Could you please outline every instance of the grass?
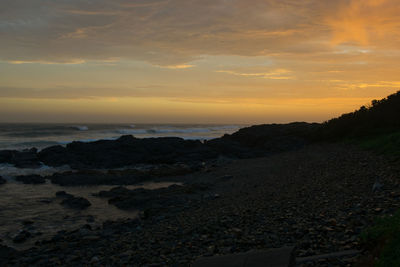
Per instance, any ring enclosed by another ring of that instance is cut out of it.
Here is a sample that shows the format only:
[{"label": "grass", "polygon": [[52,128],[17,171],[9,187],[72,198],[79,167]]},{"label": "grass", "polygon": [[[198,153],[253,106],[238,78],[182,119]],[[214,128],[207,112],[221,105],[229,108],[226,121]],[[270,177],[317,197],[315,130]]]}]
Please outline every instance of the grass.
[{"label": "grass", "polygon": [[376,135],[377,136],[366,137],[353,141],[361,147],[365,149],[372,150],[379,153],[388,155],[393,156],[400,159],[400,132],[393,132],[395,133]]},{"label": "grass", "polygon": [[[392,216],[388,216],[381,218],[377,218],[373,226],[370,227],[363,231],[361,235],[361,239],[363,243],[368,250],[370,255],[369,255],[364,259],[364,263],[358,266],[370,266],[383,267],[400,266],[400,210]],[[386,155],[396,160],[400,159],[400,131],[396,131],[388,134],[381,134],[358,139],[346,140],[350,143],[356,144],[364,149],[374,151],[377,153]]]},{"label": "grass", "polygon": [[378,218],[375,224],[363,231],[361,235],[361,239],[364,244],[377,258],[376,260],[374,259],[373,265],[378,267],[395,266],[400,266],[400,211],[392,216],[387,216],[382,218]]}]

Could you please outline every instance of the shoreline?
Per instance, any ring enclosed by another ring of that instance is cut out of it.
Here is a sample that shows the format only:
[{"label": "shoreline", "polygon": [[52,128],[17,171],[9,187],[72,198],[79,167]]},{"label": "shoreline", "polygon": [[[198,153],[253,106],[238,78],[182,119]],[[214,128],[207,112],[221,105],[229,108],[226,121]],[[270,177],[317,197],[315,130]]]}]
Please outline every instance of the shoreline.
[{"label": "shoreline", "polygon": [[[58,234],[52,240],[38,243],[36,247],[8,259],[8,263],[25,265],[36,264],[47,265],[60,264],[64,265],[85,264],[125,264],[134,263],[140,265],[158,264],[177,265],[187,265],[200,256],[221,255],[257,249],[275,248],[293,244],[297,247],[296,256],[301,257],[339,251],[345,249],[360,249],[358,237],[361,230],[372,223],[374,217],[393,213],[398,207],[397,203],[400,196],[399,184],[395,180],[400,171],[392,166],[384,157],[346,145],[338,144],[318,144],[287,152],[277,153],[266,157],[247,159],[239,159],[228,162],[211,164],[200,170],[181,176],[170,176],[169,180],[180,181],[187,185],[203,183],[209,185],[205,191],[197,190],[182,195],[188,201],[182,204],[172,201],[172,206],[159,208],[142,213],[141,219],[104,223],[100,229],[86,229]],[[373,193],[372,188],[377,176],[384,185],[381,191]],[[322,266],[336,261],[332,260],[319,262]],[[355,259],[351,259],[349,263],[353,263]]]}]

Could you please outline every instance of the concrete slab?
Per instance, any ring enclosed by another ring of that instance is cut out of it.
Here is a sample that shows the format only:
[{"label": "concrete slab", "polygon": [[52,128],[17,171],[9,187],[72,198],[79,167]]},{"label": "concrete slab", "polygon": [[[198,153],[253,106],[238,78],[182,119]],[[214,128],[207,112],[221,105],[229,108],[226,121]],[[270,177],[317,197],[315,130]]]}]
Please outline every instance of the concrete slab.
[{"label": "concrete slab", "polygon": [[242,253],[219,256],[208,257],[204,257],[199,259],[193,263],[192,267],[225,267],[223,266],[232,267],[287,267],[294,266],[295,262],[294,253],[294,247],[286,247],[282,248],[260,251],[251,251],[246,253]]}]

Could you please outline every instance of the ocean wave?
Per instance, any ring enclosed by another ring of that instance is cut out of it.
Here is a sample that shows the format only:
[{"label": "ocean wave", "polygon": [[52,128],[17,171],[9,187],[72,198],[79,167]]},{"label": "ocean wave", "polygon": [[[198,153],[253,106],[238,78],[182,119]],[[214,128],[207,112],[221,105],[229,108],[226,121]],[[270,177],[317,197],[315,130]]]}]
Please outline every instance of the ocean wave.
[{"label": "ocean wave", "polygon": [[146,129],[133,129],[135,130],[129,129],[122,129],[115,131],[119,134],[128,135],[143,134],[147,134],[148,133]]},{"label": "ocean wave", "polygon": [[182,128],[166,127],[164,128],[158,127],[147,129],[123,129],[117,130],[117,133],[122,134],[130,134],[134,135],[141,134],[182,134],[203,133],[208,133],[218,131],[222,131],[239,129],[239,126],[235,126],[231,125],[233,126],[215,126],[211,127],[195,128]]},{"label": "ocean wave", "polygon": [[81,131],[85,131],[89,130],[89,127],[87,126],[73,126],[74,129]]},{"label": "ocean wave", "polygon": [[235,125],[223,125],[225,126],[220,126],[210,127],[210,129],[214,131],[227,130],[237,130],[242,127]]}]

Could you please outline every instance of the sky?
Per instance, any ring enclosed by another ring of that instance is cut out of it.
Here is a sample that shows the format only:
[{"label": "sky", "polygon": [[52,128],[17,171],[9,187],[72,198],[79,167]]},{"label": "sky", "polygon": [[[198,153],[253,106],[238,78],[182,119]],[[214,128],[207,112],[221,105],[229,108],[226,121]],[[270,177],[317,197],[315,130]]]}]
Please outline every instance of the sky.
[{"label": "sky", "polygon": [[0,122],[75,122],[190,123],[281,123],[293,121],[321,122],[398,91],[400,87],[400,6],[396,0],[149,0],[0,0]]}]

